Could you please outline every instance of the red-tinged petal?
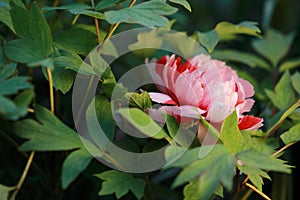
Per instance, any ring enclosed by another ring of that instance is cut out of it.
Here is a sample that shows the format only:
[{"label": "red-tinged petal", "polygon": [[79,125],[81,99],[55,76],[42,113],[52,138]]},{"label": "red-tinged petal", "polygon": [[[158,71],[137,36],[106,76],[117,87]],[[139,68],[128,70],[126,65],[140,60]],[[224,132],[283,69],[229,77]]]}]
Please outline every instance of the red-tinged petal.
[{"label": "red-tinged petal", "polygon": [[261,118],[256,117],[247,115],[245,116],[239,120],[239,122],[238,126],[240,130],[255,130],[261,127],[262,125],[263,127],[263,119]]},{"label": "red-tinged petal", "polygon": [[177,103],[169,96],[165,94],[152,92],[149,92],[149,95],[152,101],[163,104],[177,105]]}]

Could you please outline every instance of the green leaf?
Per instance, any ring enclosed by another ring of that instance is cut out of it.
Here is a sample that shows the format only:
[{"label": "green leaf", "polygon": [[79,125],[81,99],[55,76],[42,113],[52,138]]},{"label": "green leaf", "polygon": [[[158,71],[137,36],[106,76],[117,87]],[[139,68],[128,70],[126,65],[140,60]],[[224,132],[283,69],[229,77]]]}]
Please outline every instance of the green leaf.
[{"label": "green leaf", "polygon": [[288,60],[284,62],[279,66],[279,70],[280,72],[284,72],[284,71],[292,69],[297,67],[300,66],[300,58],[298,57],[299,58],[294,58],[290,60]]},{"label": "green leaf", "polygon": [[293,33],[287,34],[289,35],[284,35],[277,31],[272,29],[269,29],[266,33],[264,38],[255,40],[252,43],[253,48],[260,54],[266,58],[271,62],[274,67],[277,67],[278,62],[287,54],[294,38],[295,34]]},{"label": "green leaf", "polygon": [[197,179],[194,180],[189,182],[190,183],[186,185],[183,190],[184,198],[184,200],[197,200],[199,199],[198,196],[197,192],[194,192],[198,190],[199,183]]},{"label": "green leaf", "polygon": [[152,120],[147,114],[140,110],[136,108],[122,108],[116,111],[118,113],[135,128],[141,133],[149,137],[151,137],[157,139],[169,138],[169,137],[162,127]]},{"label": "green leaf", "polygon": [[[28,106],[31,102],[33,98],[34,94],[33,90],[29,90],[33,87],[28,81],[29,77],[21,76],[14,76],[10,78],[8,76],[12,76],[15,71],[16,64],[9,64],[0,67],[0,105],[1,103],[0,112],[0,116],[7,119],[15,120],[23,116],[27,113]],[[13,100],[4,95],[17,95]],[[26,91],[19,93],[20,91],[26,89]]]},{"label": "green leaf", "polygon": [[236,160],[233,154],[232,154],[222,145],[217,144],[213,147],[211,152],[204,158],[196,161],[190,165],[184,168],[182,172],[177,176],[173,184],[174,187],[178,186],[199,176],[199,187],[197,192],[199,199],[208,199],[214,192],[217,188],[220,183],[230,190],[232,186],[232,179]]},{"label": "green leaf", "polygon": [[223,60],[227,60],[242,63],[254,68],[255,67],[257,67],[265,69],[269,71],[270,71],[270,67],[268,63],[259,57],[253,54],[248,53],[235,50],[228,49],[226,50],[217,50],[212,53],[212,57],[218,59]]},{"label": "green leaf", "polygon": [[54,59],[48,58],[45,59],[33,62],[27,64],[27,66],[32,67],[37,67],[41,66],[45,68],[48,67],[52,70],[54,69],[54,65],[53,60]]},{"label": "green leaf", "polygon": [[148,93],[149,92],[144,91],[141,93],[135,93],[137,92],[131,93],[127,93],[126,98],[130,99],[129,100],[129,104],[132,106],[140,108],[141,110],[145,110],[149,108],[151,108],[152,105],[150,97]]},{"label": "green leaf", "polygon": [[[56,90],[60,90],[63,94],[66,94],[71,88],[73,84],[74,80],[74,73],[71,71],[66,69],[60,68],[54,68],[54,70],[52,70],[53,85]],[[47,74],[45,70],[43,70],[44,74],[44,75],[48,81],[48,77]]]},{"label": "green leaf", "polygon": [[219,37],[217,32],[215,30],[211,30],[211,31],[205,33],[197,32],[198,38],[199,41],[202,46],[204,46],[209,53],[213,52],[214,48],[215,48],[219,41]]},{"label": "green leaf", "polygon": [[256,168],[266,170],[276,171],[280,172],[289,173],[291,172],[290,167],[290,166],[285,164],[284,165],[285,161],[271,157],[271,156],[260,151],[257,151],[253,149],[248,149],[248,150],[241,152],[237,154],[237,158],[241,160],[242,164],[243,167],[244,165],[252,168]]},{"label": "green leaf", "polygon": [[265,91],[267,95],[275,106],[281,110],[291,105],[292,101],[293,103],[295,99],[295,93],[292,87],[291,78],[289,71],[286,71],[280,79],[278,83],[276,84],[274,92],[270,90],[266,89]]},{"label": "green leaf", "polygon": [[46,11],[55,10],[74,10],[87,9],[91,9],[92,7],[86,4],[78,3],[74,3],[65,5],[53,7],[46,7],[42,9],[44,10],[48,10]]},{"label": "green leaf", "polygon": [[[34,91],[32,90],[25,90],[17,95],[14,99],[13,101],[15,106],[15,108],[13,108],[9,109],[7,113],[5,115],[6,118],[15,120],[26,115],[28,111],[28,107],[29,105],[32,101],[35,95]],[[3,106],[5,106],[4,104]]]},{"label": "green leaf", "polygon": [[300,124],[298,124],[289,129],[289,131],[287,131],[280,135],[280,137],[285,144],[293,143],[296,142],[300,141]]},{"label": "green leaf", "polygon": [[300,119],[300,108],[297,109],[296,109],[291,113],[290,113],[288,117],[293,120],[295,121],[299,121]]},{"label": "green leaf", "polygon": [[54,41],[56,45],[60,48],[64,48],[68,50],[84,56],[86,56],[91,50],[97,46],[97,38],[95,34],[87,30],[81,28],[77,26],[75,26],[70,29],[62,32],[54,37]]},{"label": "green leaf", "polygon": [[4,185],[0,184],[0,199],[3,200],[8,200],[9,193],[16,188],[14,187],[8,187]]},{"label": "green leaf", "polygon": [[127,173],[114,170],[109,170],[111,171],[106,171],[100,174],[94,175],[97,177],[103,180],[102,187],[99,193],[99,195],[104,195],[116,193],[115,194],[118,200],[119,199],[123,196],[127,194],[130,189],[137,199],[141,199],[144,193],[144,189],[146,184],[144,180],[139,178],[134,178],[131,174],[127,174]]},{"label": "green leaf", "polygon": [[54,60],[54,63],[55,67],[59,68],[63,68],[72,70],[78,73],[86,75],[95,75],[95,73],[92,67],[82,60],[80,56],[73,52],[61,50],[61,56],[57,56]]},{"label": "green leaf", "polygon": [[88,10],[76,9],[72,9],[70,10],[69,10],[72,14],[77,15],[84,15],[95,18],[102,19],[102,20],[105,19],[104,14],[99,12]]},{"label": "green leaf", "polygon": [[95,18],[102,19],[104,19],[104,17],[103,13],[93,11],[87,9],[92,9],[92,7],[86,4],[78,3],[72,3],[74,4],[69,4],[61,6],[53,7],[47,7],[42,9],[47,11],[54,10],[67,10],[71,13],[75,15],[80,15],[80,14]]},{"label": "green leaf", "polygon": [[95,9],[97,10],[101,10],[116,6],[116,5],[119,0],[102,0],[96,5]]},{"label": "green leaf", "polygon": [[18,40],[14,40],[7,43],[4,47],[5,52],[8,57],[13,60],[17,62],[24,63],[30,63],[46,59],[50,55],[52,46],[52,37],[51,32],[46,20],[43,15],[37,7],[36,3],[34,3],[30,11],[26,10],[25,8],[19,7],[13,4],[10,12],[12,20],[16,34],[21,38]]},{"label": "green leaf", "polygon": [[7,79],[0,79],[0,95],[10,95],[18,93],[18,91],[25,89],[33,88],[32,87],[32,85],[28,82],[29,78],[30,77],[20,76],[18,77],[14,77]]},{"label": "green leaf", "polygon": [[245,21],[235,25],[234,24],[227,22],[221,22],[216,25],[215,30],[218,33],[220,40],[224,40],[233,39],[235,38],[237,34],[243,34],[250,35],[258,37],[260,32],[260,30],[257,26],[257,22]]},{"label": "green leaf", "polygon": [[300,73],[298,72],[296,72],[296,73],[292,75],[291,80],[292,84],[294,88],[300,96]]},{"label": "green leaf", "polygon": [[173,3],[181,5],[187,9],[187,10],[191,12],[192,10],[190,5],[188,1],[184,0],[167,0]]},{"label": "green leaf", "polygon": [[9,77],[9,76],[13,75],[13,74],[15,71],[17,64],[15,63],[4,64],[6,63],[2,64],[4,65],[0,65],[0,79],[4,79]]},{"label": "green leaf", "polygon": [[153,0],[151,1],[145,2],[131,7],[129,8],[125,8],[115,11],[109,11],[104,13],[105,17],[105,18],[110,24],[114,24],[119,22],[134,23],[135,23],[150,27],[157,26],[167,27],[168,25],[168,19],[162,16],[165,15],[170,15],[175,13],[178,9],[170,6],[164,2],[163,2],[159,0]]},{"label": "green leaf", "polygon": [[80,140],[77,134],[71,129],[64,124],[53,114],[47,109],[41,106],[36,105],[35,107],[35,115],[38,121],[35,121],[31,119],[26,119],[15,123],[13,127],[14,132],[20,137],[29,140],[22,144],[19,149],[22,151],[30,151],[34,150],[39,151],[50,151],[69,150],[82,147],[82,145]]},{"label": "green leaf", "polygon": [[241,133],[238,127],[238,121],[236,112],[234,112],[228,116],[224,121],[222,125],[221,131],[220,138],[223,142],[224,146],[228,148],[232,153],[237,153],[241,151],[245,150],[249,148],[249,146],[246,140],[242,134]]},{"label": "green leaf", "polygon": [[93,157],[92,156],[85,148],[81,148],[80,150],[77,150],[73,152],[64,160],[62,168],[62,175],[61,180],[63,189],[65,189],[77,178],[80,173],[86,169],[88,165],[91,161]]},{"label": "green leaf", "polygon": [[37,48],[30,40],[26,40],[16,39],[18,40],[9,41],[4,47],[5,54],[11,59],[16,62],[23,63],[31,63],[43,60],[43,57],[40,51],[37,50],[38,46]]},{"label": "green leaf", "polygon": [[[98,94],[88,107],[86,115],[87,119],[88,126],[89,132],[95,143],[99,145],[100,144],[104,142],[102,137],[98,130],[94,128],[96,126],[92,123],[94,123],[92,120],[93,114],[92,116],[93,109],[95,109],[96,115],[98,122],[106,137],[110,140],[114,139],[115,133],[115,121],[113,117],[111,106],[112,106],[111,103],[106,96],[99,94]],[[103,144],[99,146],[104,146]]]},{"label": "green leaf", "polygon": [[12,22],[10,14],[10,7],[9,3],[12,2],[20,7],[24,7],[24,5],[22,1],[16,0],[2,0],[0,4],[0,21],[7,25],[15,34],[15,31]]},{"label": "green leaf", "polygon": [[180,127],[177,119],[170,115],[166,115],[166,123],[169,134],[174,141],[184,147],[189,147],[194,139],[195,137],[195,133],[188,129]]},{"label": "green leaf", "polygon": [[300,106],[300,100],[298,100],[298,101],[288,108],[285,109],[278,113],[276,117],[276,120],[274,120],[274,123],[270,124],[270,127],[267,132],[267,135],[271,133],[275,130],[280,127],[280,126],[288,116]]},{"label": "green leaf", "polygon": [[272,180],[271,179],[267,173],[258,168],[248,167],[250,166],[244,166],[238,165],[239,170],[243,173],[249,176],[250,181],[254,184],[255,187],[262,191],[263,179],[261,178],[266,178],[270,180]]},{"label": "green leaf", "polygon": [[[189,149],[188,150],[185,148],[172,145],[168,147],[167,148],[165,152],[166,163],[168,163],[168,165],[163,168],[166,169],[173,167],[180,167],[182,168],[198,160],[199,159],[198,157],[200,149],[200,147]],[[181,155],[179,158],[174,161],[174,157],[175,159],[177,155]]]}]

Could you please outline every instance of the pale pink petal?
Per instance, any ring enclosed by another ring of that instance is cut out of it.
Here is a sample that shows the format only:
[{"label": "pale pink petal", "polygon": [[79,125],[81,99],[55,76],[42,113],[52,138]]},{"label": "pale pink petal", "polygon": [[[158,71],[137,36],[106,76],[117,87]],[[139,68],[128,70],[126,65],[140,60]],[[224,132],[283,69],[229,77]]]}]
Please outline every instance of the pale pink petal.
[{"label": "pale pink petal", "polygon": [[159,110],[164,111],[166,112],[164,113],[170,114],[176,116],[192,118],[196,119],[200,119],[200,115],[206,112],[197,107],[189,106],[185,105],[187,106],[163,106],[159,108]]},{"label": "pale pink petal", "polygon": [[252,85],[247,81],[243,79],[239,78],[236,81],[238,88],[239,100],[242,100],[246,98],[252,97],[254,94],[254,89]]},{"label": "pale pink petal", "polygon": [[200,82],[194,78],[196,77],[191,76],[188,74],[181,74],[177,79],[175,83],[174,94],[176,95],[178,102],[179,100],[180,105],[189,105],[193,106],[198,107],[203,98],[203,88],[201,82]]},{"label": "pale pink petal", "polygon": [[162,114],[165,113],[165,112],[160,111],[162,110],[154,109],[148,109],[148,114],[152,119],[156,121],[164,124],[166,120],[164,115]]},{"label": "pale pink petal", "polygon": [[246,99],[246,100],[236,106],[236,111],[238,116],[241,117],[241,115],[245,112],[249,112],[253,106],[255,101],[252,99]]},{"label": "pale pink petal", "polygon": [[166,104],[177,105],[177,104],[172,98],[165,94],[153,92],[149,92],[149,95],[152,101],[163,104]]}]

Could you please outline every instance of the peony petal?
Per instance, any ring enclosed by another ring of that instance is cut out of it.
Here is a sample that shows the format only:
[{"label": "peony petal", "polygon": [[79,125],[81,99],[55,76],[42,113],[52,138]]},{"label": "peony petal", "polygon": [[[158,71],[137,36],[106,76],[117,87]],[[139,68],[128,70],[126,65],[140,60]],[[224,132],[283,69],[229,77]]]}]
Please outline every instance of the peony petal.
[{"label": "peony petal", "polygon": [[174,94],[175,94],[180,105],[189,105],[193,106],[198,107],[203,98],[203,88],[201,82],[194,77],[189,74],[181,74],[177,79],[175,83]]},{"label": "peony petal", "polygon": [[245,116],[239,120],[239,124],[238,125],[240,130],[257,130],[259,128],[263,126],[263,119],[261,118],[256,117],[247,115]]},{"label": "peony petal", "polygon": [[255,101],[252,99],[246,99],[246,100],[236,106],[237,115],[240,117],[242,117],[242,114],[245,112],[249,112],[253,106]]},{"label": "peony petal", "polygon": [[153,92],[150,92],[148,93],[152,101],[163,104],[167,104],[176,105],[178,104],[169,96],[165,94]]},{"label": "peony petal", "polygon": [[236,81],[238,88],[239,100],[244,100],[246,98],[252,97],[254,94],[254,89],[252,85],[247,81],[243,79],[239,78],[238,77]]}]

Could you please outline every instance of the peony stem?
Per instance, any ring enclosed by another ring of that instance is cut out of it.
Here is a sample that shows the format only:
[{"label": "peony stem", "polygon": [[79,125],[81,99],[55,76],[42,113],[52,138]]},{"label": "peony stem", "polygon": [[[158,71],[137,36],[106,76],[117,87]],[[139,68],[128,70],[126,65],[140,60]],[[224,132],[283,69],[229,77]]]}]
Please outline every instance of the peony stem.
[{"label": "peony stem", "polygon": [[[23,184],[26,178],[30,168],[31,164],[32,164],[35,153],[35,151],[32,151],[28,159],[25,167],[17,185],[16,186],[14,191],[10,199],[11,200],[15,200],[16,197],[18,193],[22,187]],[[49,93],[50,99],[50,109],[53,114],[54,112],[54,103],[53,86],[53,82],[52,75],[51,71],[49,67],[46,68],[46,69],[48,77],[49,85],[49,89],[50,89]],[[28,109],[29,112],[34,112],[34,110],[32,109]]]},{"label": "peony stem", "polygon": [[270,198],[262,192],[257,189],[257,188],[252,185],[248,183],[245,184],[245,185],[260,195],[265,199],[267,200],[271,200],[271,198]]},{"label": "peony stem", "polygon": [[19,181],[15,188],[14,192],[11,197],[10,200],[15,200],[16,196],[20,190],[27,175],[32,162],[34,157],[35,153],[36,152],[32,151],[28,159],[27,163],[20,179],[19,180]]}]

